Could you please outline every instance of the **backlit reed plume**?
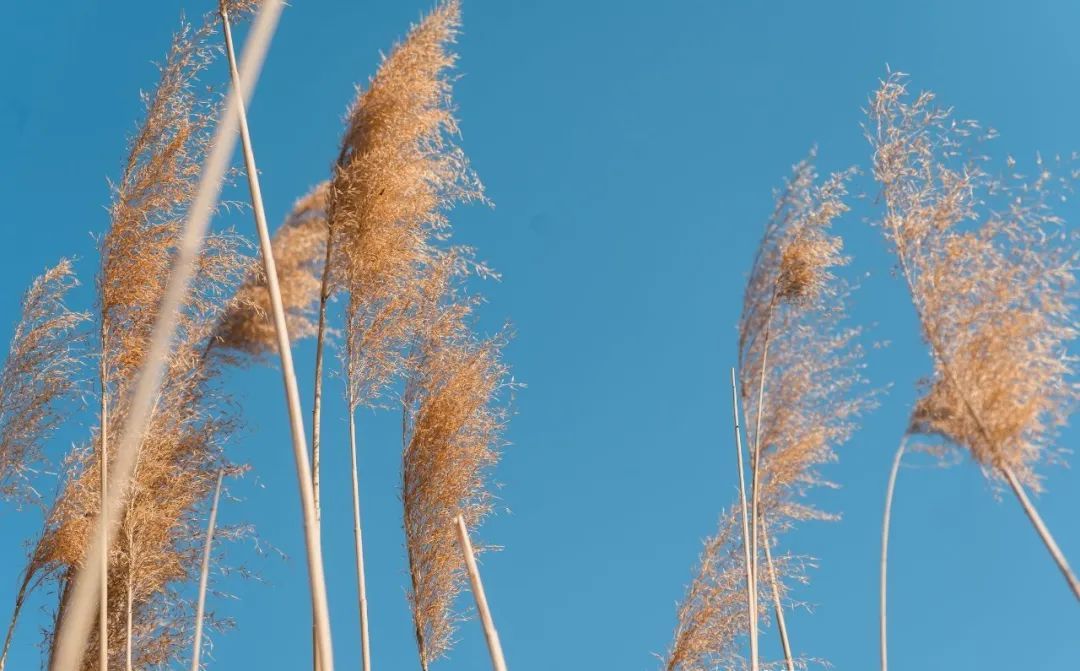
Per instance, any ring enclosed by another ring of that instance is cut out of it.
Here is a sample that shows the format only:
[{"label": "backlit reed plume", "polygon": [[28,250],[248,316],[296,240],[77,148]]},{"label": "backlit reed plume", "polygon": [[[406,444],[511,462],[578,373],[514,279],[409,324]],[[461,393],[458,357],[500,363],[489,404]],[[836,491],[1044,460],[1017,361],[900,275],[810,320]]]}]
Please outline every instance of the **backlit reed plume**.
[{"label": "backlit reed plume", "polygon": [[209,221],[217,202],[233,148],[238,124],[237,110],[243,99],[250,97],[283,8],[280,0],[262,0],[249,35],[249,43],[240,67],[242,84],[230,91],[212,137],[195,192],[186,213],[171,265],[171,269],[148,341],[145,355],[136,375],[128,401],[126,418],[116,446],[114,467],[109,479],[110,488],[95,519],[91,548],[67,584],[62,602],[63,616],[58,619],[50,667],[67,670],[80,668],[91,636],[96,577],[116,537],[142,441],[150,429],[159,394],[169,366],[171,346],[178,331],[193,278],[201,270]]},{"label": "backlit reed plume", "polygon": [[[326,236],[325,204],[326,186],[324,182],[297,201],[286,220],[274,235],[272,246],[275,258],[290,338],[296,340],[312,336],[316,333],[315,315],[319,299],[321,269],[325,254]],[[276,351],[276,337],[270,315],[271,309],[262,264],[253,262],[246,278],[227,308],[215,334],[221,347],[260,357]]]},{"label": "backlit reed plume", "polygon": [[425,670],[451,648],[455,624],[454,602],[466,579],[465,566],[457,544],[454,520],[460,514],[468,528],[475,529],[490,510],[493,501],[486,482],[487,472],[497,462],[506,415],[498,402],[507,372],[500,358],[501,338],[478,342],[463,322],[468,311],[455,302],[431,324],[431,329],[417,347],[404,396],[402,482],[405,533],[411,583],[410,599],[421,665]]},{"label": "backlit reed plume", "polygon": [[776,577],[772,551],[776,535],[799,520],[832,518],[802,500],[810,487],[830,484],[821,477],[817,467],[835,460],[834,448],[847,440],[854,429],[853,419],[871,403],[862,386],[858,330],[844,326],[847,286],[832,271],[847,262],[841,251],[841,240],[829,231],[834,220],[849,209],[844,202],[850,171],[834,174],[819,183],[811,158],[796,165],[792,176],[778,194],[777,203],[757,253],[744,296],[742,317],[739,327],[740,390],[750,452],[753,484],[751,499],[751,553],[755,592],[761,583],[759,547],[764,550],[769,587],[788,670],[796,663],[791,651],[781,598],[784,588]]},{"label": "backlit reed plume", "polygon": [[1049,205],[1056,178],[1041,160],[1032,181],[1016,175],[1000,180],[989,175],[974,145],[982,133],[976,123],[954,121],[949,110],[937,107],[932,93],[909,96],[904,75],[891,73],[871,99],[867,134],[874,151],[874,174],[881,186],[885,209],[882,227],[894,249],[932,357],[933,370],[913,411],[909,434],[935,434],[970,453],[988,477],[1008,482],[1078,599],[1080,585],[1024,490],[1042,490],[1037,466],[1060,455],[1052,443],[1075,403],[1076,391],[1069,379],[1074,371],[1067,350],[1076,333],[1072,321],[1075,243]]},{"label": "backlit reed plume", "polygon": [[[408,321],[406,313],[399,309],[433,258],[432,240],[447,233],[446,209],[455,202],[482,197],[482,190],[463,153],[453,141],[459,131],[451,110],[449,71],[457,57],[447,49],[457,34],[460,16],[459,3],[454,0],[439,4],[384,60],[374,77],[352,105],[327,200],[328,221],[330,228],[323,282],[319,343],[324,339],[326,298],[337,289],[350,293],[349,320],[351,329],[380,320]],[[356,354],[376,362],[362,380],[354,380],[351,386],[359,389],[354,402],[364,403],[375,397],[397,367],[390,360],[397,341],[366,337],[365,350]],[[402,323],[391,330],[407,329]]]},{"label": "backlit reed plume", "polygon": [[36,279],[23,297],[20,320],[14,332],[7,357],[0,372],[0,497],[26,502],[39,499],[27,476],[41,466],[44,458],[43,444],[64,419],[72,396],[78,391],[79,355],[85,336],[79,327],[88,319],[88,315],[71,311],[64,302],[68,292],[78,284],[70,262],[65,258]]},{"label": "backlit reed plume", "polygon": [[[105,466],[113,457],[106,448],[120,434],[129,412],[128,401],[136,371],[144,358],[169,276],[172,255],[179,243],[185,213],[194,196],[214,109],[195,95],[194,82],[210,61],[209,24],[196,31],[186,24],[175,37],[155,91],[145,97],[147,116],[132,140],[120,180],[114,186],[110,229],[102,240],[99,278],[101,421],[89,448],[76,452],[68,466],[69,477],[50,512],[27,574],[45,573],[62,587],[57,622],[64,622],[73,572],[85,562],[95,519],[104,495]],[[213,384],[218,365],[206,355],[226,292],[232,292],[243,267],[234,237],[211,234],[198,260],[198,276],[177,317],[179,332],[149,424],[141,436],[132,480],[126,492],[127,510],[117,522],[119,533],[107,557],[102,603],[106,614],[88,645],[100,658],[84,660],[88,668],[108,663],[143,668],[166,663],[181,651],[189,622],[177,616],[183,604],[175,588],[190,579],[197,562],[190,543],[200,532],[192,525],[195,513],[210,492],[220,460],[220,444],[234,424]]]},{"label": "backlit reed plume", "polygon": [[[449,235],[446,210],[457,202],[483,198],[482,188],[455,139],[459,131],[453,114],[449,73],[457,58],[448,48],[457,35],[461,8],[456,0],[441,3],[394,48],[352,105],[327,197],[329,239],[325,251],[316,350],[312,468],[318,487],[322,377],[327,301],[334,291],[347,292],[345,363],[351,437],[355,438],[355,410],[377,403],[387,385],[402,372],[404,351],[415,338],[417,308],[430,278],[438,275],[434,242]],[[364,669],[370,668],[358,494],[359,490],[354,456],[354,513]]]},{"label": "backlit reed plume", "polygon": [[697,568],[697,572],[678,609],[674,639],[664,659],[664,671],[710,671],[714,669],[745,669],[746,662],[739,652],[740,639],[750,633],[749,605],[746,596],[746,565],[740,530],[741,513],[737,507],[721,514],[717,534],[707,540]]}]

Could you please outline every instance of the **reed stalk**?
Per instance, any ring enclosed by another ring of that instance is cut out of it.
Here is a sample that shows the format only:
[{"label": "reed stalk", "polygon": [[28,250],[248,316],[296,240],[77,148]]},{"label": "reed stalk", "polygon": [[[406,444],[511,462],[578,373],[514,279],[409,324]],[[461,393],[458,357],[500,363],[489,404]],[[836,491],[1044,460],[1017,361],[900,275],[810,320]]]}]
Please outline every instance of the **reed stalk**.
[{"label": "reed stalk", "polygon": [[[243,58],[243,88],[234,86],[227,98],[224,112],[212,137],[210,153],[205,160],[196,195],[188,210],[183,233],[174,258],[169,278],[152,331],[148,347],[136,377],[129,412],[115,453],[113,467],[109,482],[109,495],[94,523],[93,542],[85,561],[74,574],[71,591],[58,627],[51,667],[55,671],[76,671],[80,669],[91,627],[101,561],[102,545],[107,549],[115,535],[115,528],[126,503],[121,493],[127,491],[140,441],[149,423],[151,410],[159,392],[179,315],[196,268],[196,264],[235,144],[238,106],[244,98],[249,98],[259,73],[283,7],[283,0],[264,0],[259,7]],[[306,449],[300,467],[306,467]],[[321,579],[321,561],[318,568]]]},{"label": "reed stalk", "polygon": [[224,470],[219,470],[212,505],[210,511],[203,553],[196,610],[191,671],[199,671],[200,666],[201,644],[204,621],[205,606],[210,564],[212,553],[212,542],[215,529]]},{"label": "reed stalk", "polygon": [[[308,454],[302,422],[302,413],[287,327],[269,230],[267,224],[257,169],[247,122],[243,98],[236,98],[235,110],[237,114],[247,177],[269,292],[289,411],[294,453],[301,492],[309,570],[320,671],[333,671],[333,659],[330,626],[313,474],[308,463]],[[233,90],[241,90],[241,80],[236,61],[227,9],[223,2],[220,7]]]},{"label": "reed stalk", "polygon": [[888,665],[887,642],[887,568],[889,537],[891,524],[891,514],[896,482],[903,455],[905,451],[908,436],[904,435],[894,457],[888,481],[883,519],[881,547],[880,572],[880,653],[881,671],[887,671]]},{"label": "reed stalk", "polygon": [[356,431],[355,410],[350,397],[349,431],[350,442],[352,498],[353,510],[353,523],[355,550],[355,563],[358,587],[358,601],[361,643],[362,665],[363,671],[370,671],[371,663],[367,595],[364,564],[359,487],[359,479]]},{"label": "reed stalk", "polygon": [[1005,478],[1027,516],[1046,547],[1069,586],[1074,596],[1080,601],[1080,583],[1069,565],[1067,560],[1051,533],[1027,495],[1022,484],[1012,470],[1005,465],[999,469]]},{"label": "reed stalk", "polygon": [[796,671],[788,633],[787,626],[782,604],[779,578],[772,555],[770,540],[764,515],[761,519],[762,533],[762,543],[764,550],[769,577],[775,617],[777,624],[777,628],[780,639],[787,671]]},{"label": "reed stalk", "polygon": [[455,520],[459,542],[468,573],[472,590],[480,617],[492,663],[493,671],[508,671],[502,649],[487,600],[475,558],[475,554],[469,537],[467,527],[463,515],[459,514]]},{"label": "reed stalk", "polygon": [[107,386],[106,349],[105,328],[103,323],[102,330],[102,348],[100,362],[101,396],[100,403],[100,484],[100,508],[102,519],[99,544],[100,548],[99,595],[98,624],[99,647],[99,670],[104,671],[108,669],[108,572],[109,564],[108,559],[109,545],[105,537],[109,524],[108,510],[105,503],[108,499],[107,402],[108,390]]},{"label": "reed stalk", "polygon": [[740,415],[738,407],[738,392],[736,380],[736,371],[732,367],[731,374],[733,415],[738,468],[740,504],[744,557],[744,565],[746,573],[746,584],[752,664],[756,664],[758,657],[758,638],[757,633],[758,621],[756,591],[753,586],[755,578],[752,566],[751,554],[750,531],[748,519],[744,461],[740,427]]}]

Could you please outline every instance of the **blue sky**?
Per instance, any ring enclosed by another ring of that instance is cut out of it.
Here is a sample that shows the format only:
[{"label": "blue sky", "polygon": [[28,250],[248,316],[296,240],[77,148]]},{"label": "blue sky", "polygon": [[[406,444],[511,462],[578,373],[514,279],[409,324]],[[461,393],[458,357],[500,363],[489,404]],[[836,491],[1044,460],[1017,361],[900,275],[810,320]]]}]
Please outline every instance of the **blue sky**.
[{"label": "blue sky", "polygon": [[[912,75],[912,89],[932,88],[963,118],[976,118],[999,130],[998,155],[1066,154],[1080,147],[1079,6],[1066,2],[799,3],[466,0],[457,99],[465,147],[497,207],[469,207],[452,214],[458,240],[474,244],[504,279],[484,286],[483,324],[491,330],[509,318],[518,332],[506,357],[527,388],[518,394],[505,457],[499,468],[500,510],[478,536],[505,549],[484,556],[482,570],[511,669],[656,669],[673,630],[675,610],[702,544],[735,491],[726,373],[735,358],[735,328],[746,273],[779,180],[816,143],[823,171],[868,163],[861,108],[888,65]],[[0,249],[0,337],[10,337],[21,291],[37,273],[63,255],[74,255],[87,285],[95,272],[94,237],[107,227],[108,178],[119,173],[126,138],[141,113],[137,92],[149,87],[182,10],[195,17],[215,3],[183,1],[92,3],[56,0],[48,3],[9,3],[1,31],[0,107],[5,243]],[[898,484],[891,566],[891,650],[895,669],[1073,669],[1080,654],[1080,611],[1010,494],[999,497],[970,461],[949,469],[908,468]],[[871,352],[868,372],[874,384],[893,388],[827,472],[842,488],[814,494],[815,503],[844,515],[841,522],[808,524],[785,539],[787,549],[819,558],[810,583],[796,594],[811,607],[789,617],[794,648],[847,670],[876,665],[877,559],[881,509],[888,465],[927,361],[907,302],[866,198],[839,224],[860,283],[852,315],[891,347]],[[295,198],[328,174],[353,86],[366,81],[385,52],[429,2],[299,1],[285,11],[250,113],[269,216],[279,222]],[[231,557],[257,570],[265,582],[224,579],[219,586],[239,599],[212,599],[211,608],[238,621],[236,630],[214,639],[211,668],[303,668],[310,658],[303,544],[278,374],[266,366],[235,373],[229,383],[243,401],[247,427],[229,446],[232,456],[254,466],[221,512],[223,523],[254,522],[262,539],[290,558],[260,557],[248,543],[229,549]],[[360,415],[362,478],[374,660],[377,668],[415,668],[400,520],[398,419],[392,412]],[[344,410],[332,378],[325,416],[324,531],[336,649],[340,668],[358,667]],[[1067,555],[1080,565],[1080,473],[1053,466],[1038,505]],[[0,613],[7,612],[23,560],[17,541],[35,529],[35,519],[0,510]],[[478,622],[462,623],[459,646],[435,669],[482,668],[488,663]],[[38,626],[46,622],[37,600],[18,631],[10,669],[37,668]],[[310,407],[310,342],[295,347],[306,407]],[[73,426],[58,437],[54,451],[85,435],[87,426]],[[216,222],[254,236],[244,214]],[[1070,202],[1061,213],[1074,222],[1080,214]],[[1069,428],[1061,445],[1073,445],[1079,434]],[[777,653],[770,628],[766,651]]]}]

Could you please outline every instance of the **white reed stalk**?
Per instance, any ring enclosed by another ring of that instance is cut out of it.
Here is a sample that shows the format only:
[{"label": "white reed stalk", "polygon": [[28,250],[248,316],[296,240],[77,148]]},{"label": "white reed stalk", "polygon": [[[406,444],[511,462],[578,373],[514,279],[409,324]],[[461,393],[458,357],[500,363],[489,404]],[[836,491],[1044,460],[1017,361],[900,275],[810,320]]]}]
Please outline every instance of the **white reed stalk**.
[{"label": "white reed stalk", "polygon": [[[755,430],[753,436],[751,463],[752,487],[751,520],[751,551],[752,571],[754,579],[752,587],[754,602],[758,602],[758,550],[759,500],[759,483],[761,447],[761,426],[763,414],[764,396],[768,356],[771,332],[771,315],[776,296],[775,291],[768,311],[770,323],[766,325],[762,356]],[[752,670],[759,670],[758,647],[758,631],[756,627],[752,632]]]},{"label": "white reed stalk", "polygon": [[199,590],[197,602],[191,671],[200,671],[201,643],[204,621],[205,606],[210,563],[212,552],[212,541],[215,528],[224,471],[222,468],[218,473],[214,497],[209,517],[200,573]]},{"label": "white reed stalk", "polygon": [[[99,465],[100,475],[100,502],[103,522],[99,534],[105,534],[108,527],[109,519],[106,503],[108,499],[108,463],[107,440],[107,393],[105,351],[105,341],[103,336],[100,363],[101,389],[100,446]],[[109,545],[102,536],[100,540],[99,603],[98,613],[99,631],[99,670],[106,671],[108,667],[108,559]]]},{"label": "white reed stalk", "polygon": [[133,587],[132,572],[129,567],[126,585],[126,625],[125,648],[125,667],[126,671],[132,671],[133,667],[133,647],[132,643],[133,621]]},{"label": "white reed stalk", "polygon": [[772,555],[765,518],[763,514],[761,518],[762,534],[762,544],[764,549],[771,587],[771,591],[778,631],[785,659],[785,664],[787,671],[795,671],[795,666],[790,644],[787,627],[780,594],[779,581]]},{"label": "white reed stalk", "polygon": [[[319,528],[297,382],[292,359],[291,348],[273,253],[246,116],[244,101],[238,98],[235,110],[239,126],[247,176],[264,265],[286,392],[294,455],[301,494],[315,625],[321,671],[333,671],[333,657],[329,616]],[[237,69],[230,25],[225,5],[220,6],[233,89],[240,89],[242,80]]]},{"label": "white reed stalk", "polygon": [[364,562],[358,477],[357,442],[353,404],[350,402],[349,430],[352,472],[352,489],[356,571],[358,584],[358,592],[362,661],[362,671],[371,671],[370,645],[368,621],[367,595]]},{"label": "white reed stalk", "polygon": [[757,632],[758,622],[756,592],[753,586],[755,577],[752,569],[750,535],[747,508],[746,486],[745,482],[743,452],[740,428],[740,416],[738,406],[738,394],[736,380],[736,371],[732,367],[731,372],[732,398],[735,438],[737,450],[740,500],[745,569],[747,576],[747,594],[750,628],[751,659],[754,671],[757,671],[758,649],[758,639]]},{"label": "white reed stalk", "polygon": [[[100,589],[99,573],[103,555],[115,537],[117,521],[121,517],[138,447],[148,423],[152,407],[157,396],[175,332],[178,313],[185,299],[208,226],[219,196],[223,178],[235,145],[239,106],[243,99],[249,98],[260,71],[283,7],[283,0],[263,0],[256,15],[242,59],[243,88],[234,87],[230,90],[223,113],[211,141],[211,149],[205,161],[196,196],[188,211],[183,234],[174,259],[171,273],[152,332],[148,349],[136,379],[128,413],[115,454],[109,485],[109,496],[95,522],[92,545],[87,554],[87,560],[74,575],[68,608],[58,627],[52,666],[53,671],[76,671],[80,669],[93,619],[94,603]],[[270,281],[275,281],[277,276],[270,274]]]},{"label": "white reed stalk", "polygon": [[499,638],[491,615],[475,559],[475,556],[463,516],[459,514],[456,518],[456,523],[459,542],[466,564],[474,597],[481,620],[494,671],[508,671]]},{"label": "white reed stalk", "polygon": [[1035,528],[1070,587],[1075,597],[1080,601],[1080,583],[1070,567],[1063,553],[1036,509],[1028,497],[1021,483],[1011,469],[1005,466],[999,468],[1016,496],[1024,511]]},{"label": "white reed stalk", "polygon": [[882,530],[880,570],[880,655],[881,671],[887,671],[888,666],[887,643],[887,564],[892,505],[894,496],[895,486],[901,461],[906,448],[908,436],[904,435],[896,452],[890,472],[887,488]]}]

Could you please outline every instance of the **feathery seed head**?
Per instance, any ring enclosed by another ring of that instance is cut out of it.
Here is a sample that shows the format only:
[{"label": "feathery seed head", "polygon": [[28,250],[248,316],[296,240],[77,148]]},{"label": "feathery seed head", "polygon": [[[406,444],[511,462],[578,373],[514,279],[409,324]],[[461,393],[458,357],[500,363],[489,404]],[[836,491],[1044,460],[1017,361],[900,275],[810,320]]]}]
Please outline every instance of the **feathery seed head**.
[{"label": "feathery seed head", "polygon": [[986,170],[987,158],[975,152],[974,142],[994,137],[991,131],[982,136],[975,122],[953,122],[950,110],[935,107],[931,93],[909,98],[904,75],[891,74],[871,100],[868,137],[874,149],[876,179],[881,183],[885,208],[883,226],[892,243],[932,355],[933,371],[912,414],[912,432],[937,434],[968,450],[988,475],[996,476],[1003,467],[1013,471],[1025,485],[1038,489],[1037,463],[1055,457],[1049,443],[1072,409],[1077,393],[1069,381],[1074,371],[1067,347],[1076,334],[1071,315],[1074,298],[1076,238],[1066,232],[1050,205],[1057,190],[1070,190],[1069,179],[1058,179],[1039,159],[1035,178],[1027,181],[1020,175],[996,179]]}]

